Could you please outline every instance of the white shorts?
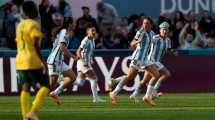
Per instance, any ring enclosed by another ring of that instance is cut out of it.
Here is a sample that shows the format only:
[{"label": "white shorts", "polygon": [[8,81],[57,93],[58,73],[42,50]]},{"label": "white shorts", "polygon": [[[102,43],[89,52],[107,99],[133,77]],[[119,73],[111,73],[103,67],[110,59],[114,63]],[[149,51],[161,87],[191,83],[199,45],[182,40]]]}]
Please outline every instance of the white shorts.
[{"label": "white shorts", "polygon": [[89,71],[89,70],[93,70],[93,69],[90,63],[87,64],[89,65],[84,65],[82,61],[80,60],[78,60],[77,63],[77,72],[80,72],[85,73]]},{"label": "white shorts", "polygon": [[48,69],[49,75],[59,75],[61,73],[70,69],[68,65],[63,62],[63,64],[59,65],[58,65],[55,63],[50,65],[49,63],[48,65]]},{"label": "white shorts", "polygon": [[[159,71],[165,67],[161,62],[156,62],[152,63],[152,61],[150,65],[153,64],[155,64],[156,67],[158,71]],[[140,69],[141,67],[140,71],[144,72],[145,71],[145,67],[147,66],[141,66]]]},{"label": "white shorts", "polygon": [[160,62],[155,62],[156,67],[158,70],[159,71],[164,68],[164,65]]},{"label": "white shorts", "polygon": [[152,63],[147,61],[145,62],[137,61],[135,60],[131,60],[131,62],[129,66],[130,67],[132,67],[139,71],[144,71],[142,70],[146,68],[144,67],[151,65]]}]

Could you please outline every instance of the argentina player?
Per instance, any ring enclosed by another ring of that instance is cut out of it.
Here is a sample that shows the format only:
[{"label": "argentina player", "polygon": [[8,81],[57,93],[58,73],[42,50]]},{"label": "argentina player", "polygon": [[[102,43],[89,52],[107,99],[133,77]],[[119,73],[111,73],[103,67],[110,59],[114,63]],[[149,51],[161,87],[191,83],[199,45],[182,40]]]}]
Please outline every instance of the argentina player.
[{"label": "argentina player", "polygon": [[[171,47],[171,42],[169,38],[168,39],[169,28],[169,24],[166,22],[164,22],[159,25],[160,29],[160,34],[153,36],[150,53],[149,52],[148,59],[148,60],[154,63],[159,71],[160,75],[160,77],[154,82],[156,82],[153,89],[155,90],[151,91],[152,92],[146,91],[146,93],[142,100],[145,100],[147,102],[146,98],[148,97],[152,98],[153,96],[156,97],[160,96],[162,94],[157,92],[162,82],[168,79],[171,75],[168,69],[160,62],[162,58],[165,54]],[[136,101],[138,101],[138,95],[141,90],[146,82],[150,82],[151,77],[149,73],[146,71],[145,71],[143,79],[140,82],[139,87],[137,87],[130,97],[131,98],[132,98]]]},{"label": "argentina player", "polygon": [[[116,87],[113,91],[109,93],[110,97],[112,103],[116,103],[116,98],[117,94],[121,91],[124,85],[125,85],[131,80],[135,78],[142,66],[145,66],[147,71],[149,72],[151,76],[154,76],[150,79],[155,80],[159,78],[159,73],[155,65],[147,61],[147,58],[150,47],[152,37],[154,34],[154,33],[151,29],[152,20],[148,17],[144,17],[143,20],[143,22],[140,30],[138,31],[137,32],[132,42],[131,43],[131,47],[134,48],[135,48],[135,50],[132,55],[131,58],[132,59],[129,67],[127,75],[123,76],[119,83],[118,83]],[[153,103],[153,99],[152,101],[149,97],[148,100],[148,101]],[[152,87],[150,87],[150,90],[154,88]]]},{"label": "argentina player", "polygon": [[[52,99],[58,104],[60,103],[59,98],[59,94],[62,93],[64,88],[73,83],[75,79],[75,75],[72,70],[64,61],[64,58],[65,56],[69,58],[75,58],[69,51],[67,47],[68,47],[69,41],[67,29],[63,29],[65,28],[61,29],[57,35],[55,40],[53,44],[53,48],[47,60],[49,75],[50,82],[50,86],[53,91],[49,94]],[[61,82],[59,86],[55,89],[59,75],[63,75],[63,82]],[[53,90],[54,89],[56,90]]]},{"label": "argentina player", "polygon": [[89,81],[91,86],[91,90],[93,95],[93,101],[94,103],[101,102],[105,102],[105,100],[103,100],[98,96],[97,85],[98,87],[97,81],[97,77],[92,67],[93,59],[93,52],[95,47],[95,43],[94,41],[96,33],[96,28],[92,24],[88,24],[86,27],[86,31],[87,35],[82,41],[81,44],[78,49],[76,53],[78,58],[77,65],[77,76],[76,80],[74,84],[80,86],[82,86],[85,80]]}]

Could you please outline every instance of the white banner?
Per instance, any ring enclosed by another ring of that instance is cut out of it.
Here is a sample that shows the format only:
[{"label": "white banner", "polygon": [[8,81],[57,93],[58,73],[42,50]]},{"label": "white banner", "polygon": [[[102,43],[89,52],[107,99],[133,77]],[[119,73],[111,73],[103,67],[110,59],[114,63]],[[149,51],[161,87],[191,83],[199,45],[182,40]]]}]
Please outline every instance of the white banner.
[{"label": "white banner", "polygon": [[10,58],[10,63],[11,77],[11,92],[13,93],[18,91],[17,81],[16,72],[16,59],[14,58]]},{"label": "white banner", "polygon": [[4,93],[4,79],[3,66],[3,60],[4,59],[0,58],[0,93]]}]

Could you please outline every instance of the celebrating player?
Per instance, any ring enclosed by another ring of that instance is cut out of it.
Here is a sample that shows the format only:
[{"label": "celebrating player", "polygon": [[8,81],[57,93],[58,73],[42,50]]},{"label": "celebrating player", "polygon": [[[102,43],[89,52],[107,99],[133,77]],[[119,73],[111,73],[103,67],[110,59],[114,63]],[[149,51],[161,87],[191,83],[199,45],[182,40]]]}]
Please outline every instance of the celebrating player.
[{"label": "celebrating player", "polygon": [[64,88],[65,88],[74,82],[75,78],[75,74],[73,73],[72,68],[68,68],[70,67],[64,62],[65,57],[72,59],[75,58],[69,51],[67,47],[68,47],[69,43],[69,34],[67,30],[68,29],[64,29],[69,26],[69,21],[67,21],[63,27],[64,28],[60,29],[58,34],[57,35],[53,45],[53,48],[50,55],[49,56],[47,61],[48,65],[50,83],[51,89],[54,89],[57,83],[57,82],[59,75],[63,75],[63,80],[57,88],[51,92],[50,92],[49,96],[53,98],[54,102],[55,102],[58,104],[60,104],[59,94],[62,93]]},{"label": "celebrating player", "polygon": [[86,28],[87,36],[83,39],[79,48],[76,53],[77,53],[77,57],[80,59],[77,62],[77,78],[75,84],[83,83],[79,81],[83,81],[88,80],[90,82],[92,94],[93,94],[93,102],[97,103],[98,102],[106,102],[100,98],[99,99],[97,88],[97,78],[95,73],[91,65],[93,61],[93,51],[95,47],[95,45],[94,41],[96,33],[96,29],[93,25],[89,24],[88,24]]},{"label": "celebrating player", "polygon": [[[152,22],[150,18],[148,17],[144,17],[143,19],[143,23],[141,28],[136,34],[133,41],[131,42],[131,46],[132,48],[136,48],[132,55],[132,60],[129,67],[127,75],[123,77],[121,81],[117,84],[116,88],[109,94],[112,103],[116,103],[116,98],[117,94],[121,91],[122,87],[128,83],[131,80],[135,78],[138,72],[141,68],[143,66],[145,66],[145,70],[148,71],[151,76],[151,81],[154,81],[150,83],[149,83],[147,91],[148,91],[147,93],[151,92],[153,89],[154,83],[152,83],[159,78],[159,73],[155,65],[151,63],[147,60],[148,52],[150,49],[151,40],[154,33],[155,32],[151,31],[151,26]],[[146,96],[146,100],[149,104],[153,105],[155,104],[153,100],[148,96]]]},{"label": "celebrating player", "polygon": [[[149,54],[148,58],[151,62],[155,63],[156,66],[159,71],[160,75],[159,79],[157,80],[152,92],[146,94],[143,98],[145,101],[145,99],[147,96],[147,95],[151,97],[157,97],[161,95],[162,94],[157,92],[159,88],[160,87],[162,82],[166,80],[171,77],[169,70],[160,62],[162,58],[166,52],[167,50],[171,48],[171,42],[169,38],[168,39],[169,25],[167,22],[164,22],[159,25],[160,29],[160,34],[158,35],[153,36],[150,53]],[[146,82],[150,82],[150,77],[151,79],[150,73],[149,75],[148,71],[145,71],[143,81],[142,79],[139,85],[135,90],[131,96],[129,97],[132,98],[136,101],[138,101],[137,99],[138,94],[144,86],[144,85]]]}]

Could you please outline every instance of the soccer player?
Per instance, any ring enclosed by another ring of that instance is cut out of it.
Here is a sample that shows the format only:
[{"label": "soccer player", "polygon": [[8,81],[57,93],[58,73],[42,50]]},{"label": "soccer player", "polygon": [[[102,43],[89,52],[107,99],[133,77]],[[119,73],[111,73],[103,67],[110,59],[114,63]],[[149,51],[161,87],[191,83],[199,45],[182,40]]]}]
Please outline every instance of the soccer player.
[{"label": "soccer player", "polygon": [[[49,96],[52,97],[53,101],[57,103],[57,104],[61,104],[60,103],[59,93],[60,95],[66,87],[73,83],[75,79],[75,75],[72,70],[72,68],[69,68],[69,67],[64,61],[65,58],[70,58],[70,59],[74,58],[75,60],[75,56],[70,53],[67,47],[68,47],[69,43],[69,34],[66,28],[69,26],[69,21],[67,21],[63,27],[63,28],[60,29],[53,44],[53,48],[47,60],[48,65],[49,77],[51,90],[54,90],[51,92],[50,92]],[[56,86],[59,75],[63,75],[63,81],[59,83],[61,84],[55,89]]]},{"label": "soccer player", "polygon": [[83,81],[88,80],[90,82],[92,94],[93,94],[93,102],[97,103],[98,102],[105,102],[105,101],[101,99],[98,95],[97,86],[97,78],[95,73],[91,65],[93,62],[93,52],[95,47],[95,43],[94,41],[96,33],[96,29],[93,25],[89,24],[86,26],[86,30],[87,36],[82,40],[81,44],[76,53],[77,53],[77,57],[79,58],[77,62],[77,78],[75,83],[77,84],[82,83],[78,81]]},{"label": "soccer player", "polygon": [[[42,37],[42,34],[40,30],[40,24],[34,19],[38,17],[38,12],[36,4],[32,1],[25,1],[22,5],[22,14],[23,18],[21,21],[18,25],[16,31],[17,52],[16,59],[16,66],[18,83],[21,85],[22,89],[20,97],[21,111],[23,119],[24,120],[39,120],[39,119],[36,114],[35,114],[43,104],[45,97],[48,95],[49,91],[49,83],[48,79],[47,68],[45,63],[42,58],[40,51],[40,45]],[[30,88],[34,86],[35,86],[36,83],[40,83],[40,87],[32,104],[31,106],[30,97]]]},{"label": "soccer player", "polygon": [[[131,41],[131,46],[132,48],[136,48],[132,55],[131,59],[132,59],[129,67],[128,72],[117,85],[115,89],[111,92],[109,93],[110,97],[112,103],[116,103],[117,95],[120,92],[124,85],[126,85],[130,80],[134,79],[141,68],[143,66],[145,66],[145,70],[148,71],[151,76],[152,76],[151,81],[155,81],[159,77],[159,73],[157,70],[156,66],[148,61],[147,60],[148,52],[150,48],[151,40],[154,33],[151,29],[152,20],[148,17],[144,17],[143,19],[143,23],[140,30],[138,31],[137,32],[132,42]],[[148,86],[148,87],[147,91],[150,92],[153,90],[153,82],[151,82]],[[146,97],[147,102],[152,105],[154,105],[155,104],[153,100],[149,97]]]},{"label": "soccer player", "polygon": [[[159,79],[155,81],[157,82],[156,83],[153,89],[155,89],[148,95],[151,97],[158,97],[162,94],[157,92],[160,87],[162,82],[166,80],[171,77],[169,70],[160,62],[162,58],[165,54],[171,47],[171,42],[169,38],[168,39],[169,28],[169,24],[166,22],[164,22],[159,25],[160,29],[160,34],[158,35],[153,36],[150,53],[149,52],[148,58],[151,62],[155,63],[156,66],[159,71],[160,75]],[[148,71],[145,71],[143,80],[141,80],[139,86],[138,86],[130,97],[131,98],[132,98],[136,101],[138,101],[138,94],[141,90],[141,88],[143,88],[145,83],[150,82],[150,77],[151,79],[150,73],[149,75]],[[143,97],[144,101],[147,95],[147,94]]]}]

